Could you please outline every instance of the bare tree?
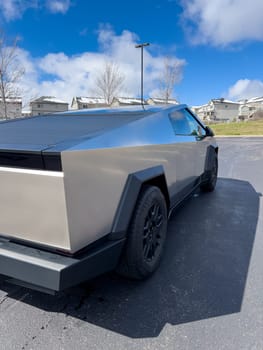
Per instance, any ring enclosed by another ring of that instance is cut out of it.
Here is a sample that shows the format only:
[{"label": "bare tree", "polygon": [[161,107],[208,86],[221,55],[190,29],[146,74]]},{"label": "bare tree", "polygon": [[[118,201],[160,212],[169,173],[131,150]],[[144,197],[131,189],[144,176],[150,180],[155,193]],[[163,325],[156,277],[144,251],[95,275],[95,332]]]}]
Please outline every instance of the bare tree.
[{"label": "bare tree", "polygon": [[100,97],[101,97],[105,99],[107,105],[110,105],[112,103],[113,99],[119,92],[123,85],[125,78],[124,74],[120,71],[118,66],[116,63],[112,62],[105,62],[103,69],[97,74],[95,81],[95,85],[94,92]]},{"label": "bare tree", "polygon": [[175,60],[167,56],[164,60],[163,65],[163,69],[161,74],[159,78],[159,97],[163,98],[166,102],[166,104],[171,97],[172,97],[175,84],[180,80],[180,69],[181,65]]},{"label": "bare tree", "polygon": [[4,32],[0,31],[0,100],[3,106],[2,111],[2,118],[8,119],[8,99],[11,98],[18,97],[20,91],[18,85],[20,80],[24,74],[24,69],[21,65],[18,60],[18,45],[18,38],[13,39],[15,40],[10,41],[6,39]]}]

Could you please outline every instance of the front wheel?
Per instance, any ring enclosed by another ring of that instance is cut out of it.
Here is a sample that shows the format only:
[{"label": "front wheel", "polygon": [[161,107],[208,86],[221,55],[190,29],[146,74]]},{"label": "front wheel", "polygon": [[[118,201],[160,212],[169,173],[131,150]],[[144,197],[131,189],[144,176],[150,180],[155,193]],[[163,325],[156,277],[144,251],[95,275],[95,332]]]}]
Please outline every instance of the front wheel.
[{"label": "front wheel", "polygon": [[160,262],[166,238],[167,226],[167,208],[165,199],[159,188],[154,186],[145,186],[142,190],[139,196],[131,221],[128,231],[127,240],[117,272],[126,277],[134,279],[144,279],[150,276],[157,268]]}]

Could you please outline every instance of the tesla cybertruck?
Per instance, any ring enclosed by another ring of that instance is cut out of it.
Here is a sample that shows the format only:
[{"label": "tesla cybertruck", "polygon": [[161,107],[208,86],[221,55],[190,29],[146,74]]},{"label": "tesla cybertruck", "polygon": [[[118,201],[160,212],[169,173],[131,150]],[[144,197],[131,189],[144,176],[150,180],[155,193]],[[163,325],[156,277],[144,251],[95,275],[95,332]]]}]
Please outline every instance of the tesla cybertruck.
[{"label": "tesla cybertruck", "polygon": [[116,270],[121,274],[130,278],[143,279],[151,275],[158,267],[162,254],[166,236],[168,218],[172,210],[176,207],[199,187],[204,191],[213,191],[216,184],[218,163],[217,159],[218,147],[211,131],[184,105],[172,105],[105,109],[83,110],[0,122],[0,274],[10,282],[49,292],[59,291],[111,270]]}]

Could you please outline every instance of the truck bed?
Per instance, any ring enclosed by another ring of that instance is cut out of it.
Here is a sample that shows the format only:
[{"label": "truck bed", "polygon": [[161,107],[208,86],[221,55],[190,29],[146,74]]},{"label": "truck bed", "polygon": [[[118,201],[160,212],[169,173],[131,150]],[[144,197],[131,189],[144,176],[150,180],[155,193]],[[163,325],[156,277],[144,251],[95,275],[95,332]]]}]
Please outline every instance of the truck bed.
[{"label": "truck bed", "polygon": [[[0,124],[0,166],[61,171],[62,169],[60,153],[67,148],[79,143],[83,140],[87,140],[102,133],[112,130],[121,126],[132,120],[142,117],[141,113],[134,114],[112,115],[105,114],[91,115],[80,114],[75,112],[67,112],[69,113],[44,116],[40,116],[23,119],[19,119],[2,122]],[[58,153],[58,145],[60,145]],[[56,150],[52,149],[56,146]]]},{"label": "truck bed", "polygon": [[140,118],[146,114],[139,113],[130,115],[126,113],[122,115],[111,115],[103,114],[91,115],[93,114],[84,115],[71,112],[70,114],[60,114],[44,116],[40,116],[23,119],[19,119],[2,122],[0,124],[0,150],[5,151],[10,150],[29,151],[27,152],[41,151],[63,142],[67,142],[71,141],[77,143],[79,139],[87,139],[106,131],[109,131]]}]

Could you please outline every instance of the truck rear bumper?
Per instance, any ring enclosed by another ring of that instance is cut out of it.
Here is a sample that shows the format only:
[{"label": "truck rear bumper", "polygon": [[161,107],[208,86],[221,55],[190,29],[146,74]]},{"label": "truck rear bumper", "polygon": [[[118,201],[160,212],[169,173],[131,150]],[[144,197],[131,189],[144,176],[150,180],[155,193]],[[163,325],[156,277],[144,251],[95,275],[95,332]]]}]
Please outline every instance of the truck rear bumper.
[{"label": "truck rear bumper", "polygon": [[11,242],[6,240],[0,241],[0,274],[5,276],[7,281],[26,286],[47,292],[54,292],[62,290],[78,284],[94,277],[98,275],[112,270],[117,266],[125,239],[121,239],[116,241],[107,241],[103,243],[98,247],[92,249],[88,252],[77,257],[68,257]]}]

